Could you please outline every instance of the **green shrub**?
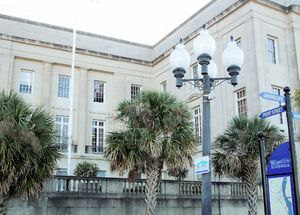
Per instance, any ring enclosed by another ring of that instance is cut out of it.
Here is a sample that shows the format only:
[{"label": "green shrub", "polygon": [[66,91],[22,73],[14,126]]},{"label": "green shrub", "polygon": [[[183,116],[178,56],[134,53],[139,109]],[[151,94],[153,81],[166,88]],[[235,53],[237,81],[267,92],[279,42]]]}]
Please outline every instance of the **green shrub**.
[{"label": "green shrub", "polygon": [[86,177],[96,177],[97,173],[99,170],[99,169],[96,164],[87,162],[80,162],[82,163],[78,163],[75,168],[74,173],[75,176]]}]

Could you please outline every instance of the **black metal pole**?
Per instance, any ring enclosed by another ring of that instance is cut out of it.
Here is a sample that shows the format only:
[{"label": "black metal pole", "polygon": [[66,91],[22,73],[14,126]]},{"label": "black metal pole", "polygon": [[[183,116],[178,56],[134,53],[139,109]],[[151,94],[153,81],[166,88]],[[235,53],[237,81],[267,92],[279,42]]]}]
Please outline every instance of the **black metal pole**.
[{"label": "black metal pole", "polygon": [[265,215],[269,215],[268,200],[267,196],[268,192],[268,187],[266,181],[266,172],[265,174],[266,168],[265,151],[265,137],[263,132],[259,132],[258,135],[260,146],[260,155],[261,167],[262,181],[263,189],[264,207]]},{"label": "black metal pole", "polygon": [[297,163],[297,157],[296,153],[294,135],[294,131],[292,117],[291,99],[290,96],[290,89],[289,87],[285,87],[284,89],[286,102],[286,111],[288,130],[289,138],[289,142],[291,151],[291,155],[293,171],[293,175],[294,187],[296,202],[295,206],[296,210],[296,214],[300,214],[299,208],[300,206],[300,202],[299,197],[300,199],[299,192],[299,184],[298,180],[299,180],[298,176]]}]

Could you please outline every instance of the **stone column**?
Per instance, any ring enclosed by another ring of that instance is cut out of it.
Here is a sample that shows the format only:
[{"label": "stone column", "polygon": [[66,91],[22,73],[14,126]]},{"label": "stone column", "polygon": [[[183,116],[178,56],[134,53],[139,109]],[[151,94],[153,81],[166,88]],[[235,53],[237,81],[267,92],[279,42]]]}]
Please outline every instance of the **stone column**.
[{"label": "stone column", "polygon": [[[0,89],[9,90],[11,90],[13,87],[12,83],[13,83],[13,70],[14,56],[11,55],[6,53],[2,53],[0,56]],[[18,79],[14,80],[14,81],[18,81]]]},{"label": "stone column", "polygon": [[41,99],[41,104],[46,106],[45,107],[49,110],[51,110],[52,106],[52,96],[55,91],[55,89],[53,89],[52,84],[53,77],[52,76],[52,63],[50,62],[43,62],[43,71],[42,82],[43,84],[41,90],[42,88]]},{"label": "stone column", "polygon": [[76,124],[77,126],[77,134],[75,135],[78,135],[76,139],[78,140],[78,153],[80,154],[84,154],[85,152],[85,145],[87,145],[87,135],[88,129],[87,131],[88,109],[88,76],[88,69],[84,68],[80,68],[79,72],[78,91],[78,96],[77,94],[78,100],[78,107],[77,118],[78,120]]}]

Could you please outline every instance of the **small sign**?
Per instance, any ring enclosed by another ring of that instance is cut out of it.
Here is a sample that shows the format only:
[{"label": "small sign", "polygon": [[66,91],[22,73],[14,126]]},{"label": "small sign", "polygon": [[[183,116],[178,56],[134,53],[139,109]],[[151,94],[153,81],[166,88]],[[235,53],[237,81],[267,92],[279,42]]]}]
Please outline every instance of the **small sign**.
[{"label": "small sign", "polygon": [[209,156],[205,156],[203,157],[202,157],[196,160],[195,167],[195,173],[197,174],[201,174],[210,172],[209,163],[210,165]]},{"label": "small sign", "polygon": [[281,113],[286,111],[286,107],[285,106],[282,106],[272,109],[266,111],[261,113],[259,116],[259,117],[263,119],[264,118],[265,118]]},{"label": "small sign", "polygon": [[269,100],[280,102],[285,102],[285,96],[281,96],[276,94],[266,93],[267,92],[262,92],[258,95],[264,99]]},{"label": "small sign", "polygon": [[290,151],[290,145],[288,141],[281,144],[274,150],[269,159],[267,166],[267,172],[268,200],[268,204],[269,210],[271,215],[280,215],[285,214],[292,215],[296,215],[296,201],[294,189],[292,162]]},{"label": "small sign", "polygon": [[269,159],[267,166],[267,175],[276,175],[281,174],[292,173],[292,162],[290,152],[290,146],[288,140],[287,142],[280,144],[272,154],[270,158]]}]

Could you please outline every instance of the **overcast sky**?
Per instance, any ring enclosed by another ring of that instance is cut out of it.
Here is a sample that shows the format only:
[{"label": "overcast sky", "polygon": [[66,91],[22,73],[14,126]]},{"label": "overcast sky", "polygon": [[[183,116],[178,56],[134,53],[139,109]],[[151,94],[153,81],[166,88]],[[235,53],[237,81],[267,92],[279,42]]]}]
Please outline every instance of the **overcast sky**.
[{"label": "overcast sky", "polygon": [[211,0],[186,0],[182,1],[176,0],[77,0],[77,10],[75,6],[76,0],[0,0],[0,13],[32,20],[56,25],[66,27],[73,28],[76,22],[77,29],[111,37],[127,40],[144,44],[153,45],[209,2]]}]

